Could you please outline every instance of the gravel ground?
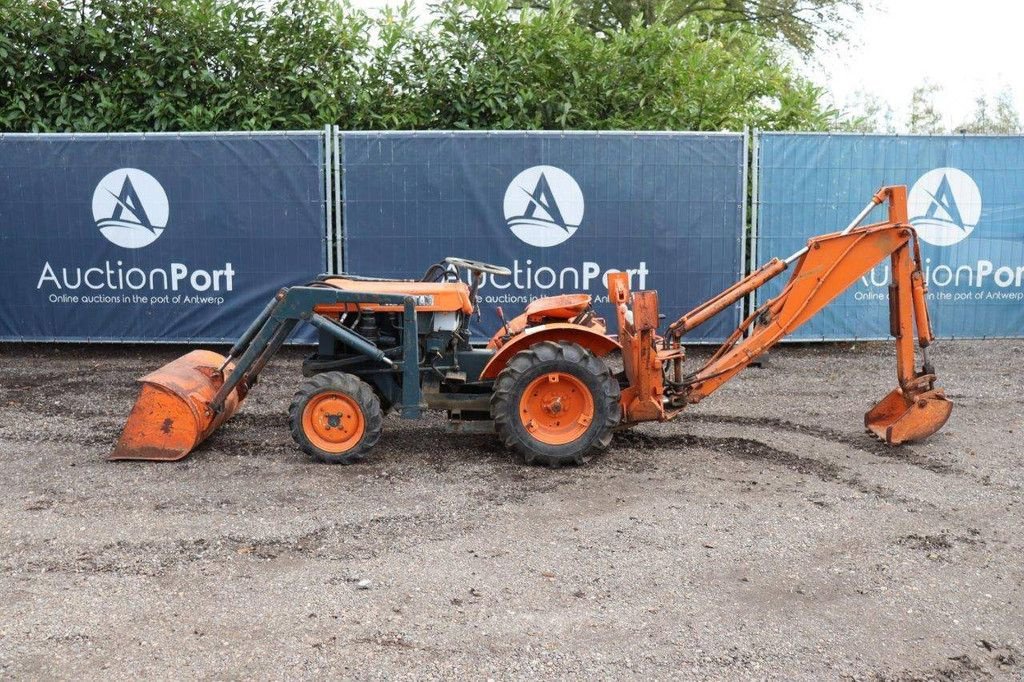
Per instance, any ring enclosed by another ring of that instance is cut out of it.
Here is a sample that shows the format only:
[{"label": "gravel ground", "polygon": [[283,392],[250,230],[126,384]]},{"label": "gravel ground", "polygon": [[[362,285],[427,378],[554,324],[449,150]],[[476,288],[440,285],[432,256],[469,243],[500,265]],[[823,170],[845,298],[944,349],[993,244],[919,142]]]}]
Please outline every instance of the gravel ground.
[{"label": "gravel ground", "polygon": [[612,450],[586,467],[554,471],[519,465],[490,437],[449,435],[440,416],[409,423],[392,416],[370,462],[336,468],[311,462],[291,443],[284,415],[299,378],[300,353],[290,349],[271,365],[240,414],[184,462],[165,464],[104,462],[135,397],[134,379],[184,351],[180,348],[0,346],[0,677],[123,678],[155,677],[556,678],[1021,679],[1024,674],[1024,436],[1022,341],[940,343],[933,359],[955,408],[947,427],[923,444],[889,449],[862,433],[861,414],[896,382],[890,345],[785,347],[672,424],[642,426],[617,436]]}]

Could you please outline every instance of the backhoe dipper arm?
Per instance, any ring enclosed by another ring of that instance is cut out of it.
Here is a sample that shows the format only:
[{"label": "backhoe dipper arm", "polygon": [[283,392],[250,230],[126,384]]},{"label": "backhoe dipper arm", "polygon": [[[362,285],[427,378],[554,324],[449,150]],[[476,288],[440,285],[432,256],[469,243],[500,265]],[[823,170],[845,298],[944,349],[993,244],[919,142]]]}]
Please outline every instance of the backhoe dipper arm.
[{"label": "backhoe dipper arm", "polygon": [[[749,365],[750,363],[804,323],[885,258],[891,259],[892,281],[889,288],[890,330],[896,341],[898,388],[866,417],[867,426],[890,443],[917,438],[927,428],[916,425],[893,434],[887,433],[892,422],[912,407],[945,413],[930,420],[931,433],[944,423],[952,406],[934,386],[934,372],[925,355],[923,371],[915,370],[914,330],[916,325],[919,346],[924,350],[933,340],[925,298],[926,293],[916,235],[906,218],[906,187],[896,186],[882,188],[852,224],[840,232],[812,238],[807,246],[783,261],[773,260],[718,297],[692,311],[670,326],[664,343],[669,349],[678,345],[680,336],[792,265],[792,276],[780,294],[755,311],[701,369],[689,375],[669,382],[670,403],[676,407],[701,401]],[[888,222],[857,227],[873,207],[888,200]],[[887,415],[874,414],[874,426],[881,424],[881,433],[872,426],[872,414],[888,403]],[[753,329],[746,339],[740,337],[751,325]]]}]

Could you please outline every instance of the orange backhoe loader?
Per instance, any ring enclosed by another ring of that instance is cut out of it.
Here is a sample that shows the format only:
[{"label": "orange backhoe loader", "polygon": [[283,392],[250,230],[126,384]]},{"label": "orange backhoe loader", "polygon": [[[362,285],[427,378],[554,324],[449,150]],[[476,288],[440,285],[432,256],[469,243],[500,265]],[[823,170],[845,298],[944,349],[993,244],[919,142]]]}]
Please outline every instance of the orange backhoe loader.
[{"label": "orange backhoe loader", "polygon": [[[845,230],[812,238],[806,247],[784,260],[773,259],[722,293],[675,321],[660,336],[657,292],[629,290],[627,273],[610,273],[607,283],[618,321],[618,337],[611,337],[585,294],[571,294],[535,300],[517,317],[507,321],[499,309],[502,324],[484,349],[471,344],[468,328],[484,273],[509,276],[505,267],[452,257],[430,267],[420,281],[386,280],[348,275],[324,275],[309,284],[281,290],[225,356],[208,351],[193,351],[141,379],[142,389],[111,459],[177,460],[185,456],[237,411],[260,373],[297,324],[306,322],[319,330],[318,348],[302,365],[307,380],[298,389],[289,411],[291,434],[303,451],[324,462],[351,463],[363,460],[381,434],[384,413],[393,408],[404,418],[418,418],[423,409],[446,410],[455,430],[491,431],[526,460],[554,466],[582,462],[611,443],[615,430],[640,422],[672,420],[687,406],[707,397],[886,258],[891,259],[892,275],[889,296],[891,334],[895,338],[898,386],[864,416],[867,431],[893,445],[926,437],[943,427],[953,407],[936,384],[926,349],[932,342],[918,242],[906,214],[906,187],[883,187]],[[708,361],[692,371],[685,370],[684,335],[790,268],[793,274],[781,292],[752,312]],[[859,225],[875,206],[888,202],[887,222]],[[605,359],[620,351],[624,370],[613,374]],[[916,369],[915,332],[923,363]]]}]

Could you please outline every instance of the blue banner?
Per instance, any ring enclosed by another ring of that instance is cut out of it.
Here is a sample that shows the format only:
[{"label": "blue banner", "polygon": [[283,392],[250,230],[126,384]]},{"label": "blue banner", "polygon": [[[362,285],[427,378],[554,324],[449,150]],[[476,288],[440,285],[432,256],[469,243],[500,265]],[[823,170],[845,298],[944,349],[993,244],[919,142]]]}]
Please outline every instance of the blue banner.
[{"label": "blue banner", "polygon": [[0,287],[0,340],[215,342],[234,341],[280,287],[310,280],[324,270],[325,240],[324,154],[323,133],[88,135],[0,135]]},{"label": "blue banner", "polygon": [[[908,214],[919,235],[928,292],[928,303],[936,335],[945,338],[1024,337],[1024,138],[985,136],[918,136],[778,134],[760,135],[758,149],[757,257],[761,264],[772,256],[785,257],[803,246],[811,236],[843,229],[882,185],[902,184],[908,187]],[[799,340],[880,339],[889,337],[887,286],[891,278],[888,258],[790,337]],[[760,293],[759,302],[778,292],[783,282],[775,282]],[[864,222],[881,222],[887,218],[880,207]]]},{"label": "blue banner", "polygon": [[[494,308],[501,306],[510,318],[536,297],[582,291],[594,296],[600,315],[614,319],[607,297],[606,274],[611,271],[629,271],[632,289],[658,289],[662,313],[672,320],[735,282],[743,270],[746,149],[743,134],[641,133],[439,133],[343,133],[344,261],[347,272],[386,277],[420,277],[429,265],[451,255],[507,266],[514,272],[510,278],[488,276],[479,293],[483,319],[474,322],[474,333],[492,334],[500,325]],[[695,332],[690,340],[723,339],[739,322],[738,304]]]}]

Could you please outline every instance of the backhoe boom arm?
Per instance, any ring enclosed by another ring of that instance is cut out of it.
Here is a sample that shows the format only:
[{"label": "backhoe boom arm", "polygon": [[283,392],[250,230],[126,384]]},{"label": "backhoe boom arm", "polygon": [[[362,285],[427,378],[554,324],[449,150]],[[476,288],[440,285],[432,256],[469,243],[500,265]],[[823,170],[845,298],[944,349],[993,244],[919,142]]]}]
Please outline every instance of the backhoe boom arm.
[{"label": "backhoe boom arm", "polygon": [[[842,231],[812,238],[805,247],[785,260],[773,259],[716,297],[694,309],[669,326],[656,362],[641,347],[654,339],[653,331],[644,336],[644,327],[650,328],[650,316],[627,312],[628,282],[614,275],[609,279],[612,300],[618,303],[621,340],[629,386],[641,388],[623,393],[627,420],[670,419],[688,404],[697,403],[711,394],[813,316],[887,257],[891,260],[892,281],[889,288],[890,328],[896,343],[898,388],[868,413],[864,422],[868,429],[891,444],[921,438],[939,429],[949,416],[951,405],[934,385],[935,375],[924,351],[933,339],[926,303],[926,292],[916,235],[906,216],[906,187],[896,186],[882,188],[852,223]],[[780,293],[753,312],[701,368],[684,376],[681,369],[684,357],[680,344],[680,337],[788,269],[793,273]],[[887,200],[889,213],[887,222],[858,226],[871,209]],[[920,372],[915,367],[914,330],[925,361]],[[642,376],[643,368],[653,368],[660,364],[661,377]],[[643,301],[639,292],[633,295],[634,305]]]},{"label": "backhoe boom arm", "polygon": [[[746,339],[731,338],[707,364],[685,380],[685,395],[688,403],[698,402],[712,393],[761,355],[812,317],[878,264],[889,257],[892,264],[892,281],[890,285],[890,325],[897,342],[897,373],[901,386],[914,379],[913,316],[919,321],[922,348],[932,341],[923,294],[919,297],[912,296],[914,273],[920,278],[920,266],[913,229],[905,219],[905,189],[896,187],[883,190],[890,198],[890,221],[812,238],[806,248],[797,253],[789,282],[779,294],[757,310],[748,324],[753,324],[753,331]],[[919,301],[920,310],[911,301]]]}]

